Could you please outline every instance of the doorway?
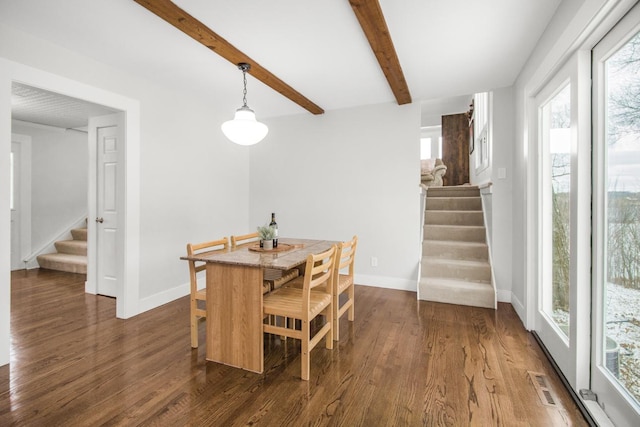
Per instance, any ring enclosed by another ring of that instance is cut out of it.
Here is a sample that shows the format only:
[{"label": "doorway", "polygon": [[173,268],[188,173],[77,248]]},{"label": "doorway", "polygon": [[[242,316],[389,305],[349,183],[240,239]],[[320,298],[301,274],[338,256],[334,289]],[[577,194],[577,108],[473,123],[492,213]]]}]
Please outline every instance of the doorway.
[{"label": "doorway", "polygon": [[[123,264],[123,282],[118,291],[116,307],[116,317],[126,319],[139,313],[140,220],[140,166],[140,102],[134,99],[20,64],[15,62],[5,60],[0,75],[1,99],[7,103],[0,110],[0,129],[2,152],[5,164],[9,165],[11,129],[11,87],[14,82],[45,90],[71,98],[104,106],[123,112],[126,124],[125,132],[127,142],[124,153],[126,161],[123,167],[123,172],[126,177],[126,190],[123,215],[124,221],[123,249],[119,255]],[[6,267],[2,267],[0,273],[9,277],[10,265],[10,252],[9,173],[2,176],[0,190],[6,209],[0,224],[0,234],[6,238],[7,245],[0,248],[1,255],[6,261]],[[9,330],[8,304],[5,311],[3,306],[2,322],[0,326],[0,347],[2,360],[8,355]],[[0,288],[2,295],[9,295],[10,282],[1,281]]]},{"label": "doorway", "polygon": [[532,123],[536,124],[533,140],[535,163],[532,196],[535,213],[529,235],[533,243],[535,298],[533,330],[566,380],[567,384],[596,418],[606,414],[615,425],[637,425],[640,418],[640,315],[640,190],[640,24],[640,6],[636,5],[596,43],[576,52],[546,83],[532,101]]},{"label": "doorway", "polygon": [[[107,224],[96,227],[88,226],[87,280],[86,291],[116,297],[118,284],[122,282],[122,264],[117,255],[123,251],[123,241],[117,228],[118,218],[122,224],[121,214],[124,200],[121,196],[124,192],[123,157],[125,143],[124,115],[111,108],[22,84],[12,82],[12,123],[33,142],[30,157],[22,156],[19,141],[12,143],[12,250],[12,270],[20,259],[24,263],[22,268],[35,264],[35,255],[52,252],[54,242],[69,231],[69,224],[88,223],[89,215],[108,218]],[[34,225],[34,252],[24,255],[20,225]],[[34,209],[31,218],[22,218],[22,198],[31,200]],[[22,181],[34,183],[33,196],[19,191]],[[20,171],[26,164],[28,172],[33,161],[33,179]],[[105,167],[104,156],[109,156],[109,164]],[[102,134],[108,131],[106,139]],[[108,206],[103,202],[108,198]]]}]

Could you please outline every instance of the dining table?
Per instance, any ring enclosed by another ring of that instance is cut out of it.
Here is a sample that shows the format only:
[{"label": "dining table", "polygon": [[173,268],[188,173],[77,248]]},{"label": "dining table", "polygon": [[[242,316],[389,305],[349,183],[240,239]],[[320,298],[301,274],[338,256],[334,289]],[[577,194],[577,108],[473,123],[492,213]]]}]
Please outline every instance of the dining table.
[{"label": "dining table", "polygon": [[206,262],[206,360],[243,369],[257,373],[262,373],[264,369],[263,318],[263,287],[264,269],[290,270],[294,268],[303,269],[308,255],[322,253],[338,242],[325,240],[278,238],[278,247],[271,250],[262,249],[257,241],[221,251],[184,257],[180,259]]}]

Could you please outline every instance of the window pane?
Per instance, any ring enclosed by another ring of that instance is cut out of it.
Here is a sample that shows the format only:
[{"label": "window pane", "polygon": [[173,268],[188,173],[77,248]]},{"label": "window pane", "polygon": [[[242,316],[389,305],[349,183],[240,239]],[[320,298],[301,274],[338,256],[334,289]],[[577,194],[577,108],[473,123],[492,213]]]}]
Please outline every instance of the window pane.
[{"label": "window pane", "polygon": [[543,107],[543,113],[546,118],[546,124],[543,130],[546,134],[544,139],[548,144],[548,165],[546,169],[549,175],[547,180],[550,184],[545,193],[546,203],[550,208],[545,226],[551,229],[545,234],[550,237],[545,243],[545,247],[549,251],[551,268],[549,282],[545,286],[545,311],[557,325],[564,335],[568,337],[570,322],[570,221],[571,185],[571,87],[569,83]]},{"label": "window pane", "polygon": [[421,159],[427,159],[431,158],[431,146],[432,142],[431,138],[421,138],[420,143],[421,141]]},{"label": "window pane", "polygon": [[640,32],[605,63],[605,73],[607,96],[606,130],[607,152],[606,177],[607,206],[606,281],[604,288],[605,319],[607,336],[602,350],[607,369],[613,374],[635,399],[640,401]]}]

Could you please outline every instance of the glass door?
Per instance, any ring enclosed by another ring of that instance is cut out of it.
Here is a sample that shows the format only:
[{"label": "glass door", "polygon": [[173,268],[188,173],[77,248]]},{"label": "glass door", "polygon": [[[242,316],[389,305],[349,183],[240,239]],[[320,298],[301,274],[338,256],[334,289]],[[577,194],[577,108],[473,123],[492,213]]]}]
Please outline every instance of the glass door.
[{"label": "glass door", "polygon": [[590,181],[589,82],[582,77],[589,69],[589,52],[578,52],[542,90],[536,97],[538,121],[538,170],[540,186],[538,192],[538,286],[535,331],[572,387],[576,390],[587,386],[589,379],[589,364],[590,238]]},{"label": "glass door", "polygon": [[597,394],[600,405],[616,425],[640,425],[640,25],[640,6],[635,6],[593,50],[593,114],[594,132],[593,231],[593,339],[591,372],[592,378],[591,389]]}]

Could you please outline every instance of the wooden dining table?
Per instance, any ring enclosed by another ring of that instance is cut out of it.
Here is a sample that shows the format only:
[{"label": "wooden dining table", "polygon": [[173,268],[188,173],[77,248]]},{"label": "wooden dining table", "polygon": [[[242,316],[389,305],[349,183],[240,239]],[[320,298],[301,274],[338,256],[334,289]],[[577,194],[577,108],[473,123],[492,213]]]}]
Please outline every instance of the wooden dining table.
[{"label": "wooden dining table", "polygon": [[309,254],[316,254],[324,252],[338,242],[323,240],[280,238],[278,248],[271,251],[262,251],[255,244],[247,244],[221,252],[183,257],[181,259],[206,262],[206,310],[207,314],[206,327],[206,359],[212,361],[258,373],[262,373],[264,369],[263,318],[262,310],[263,302],[263,273],[265,268],[285,270],[303,266]]}]

